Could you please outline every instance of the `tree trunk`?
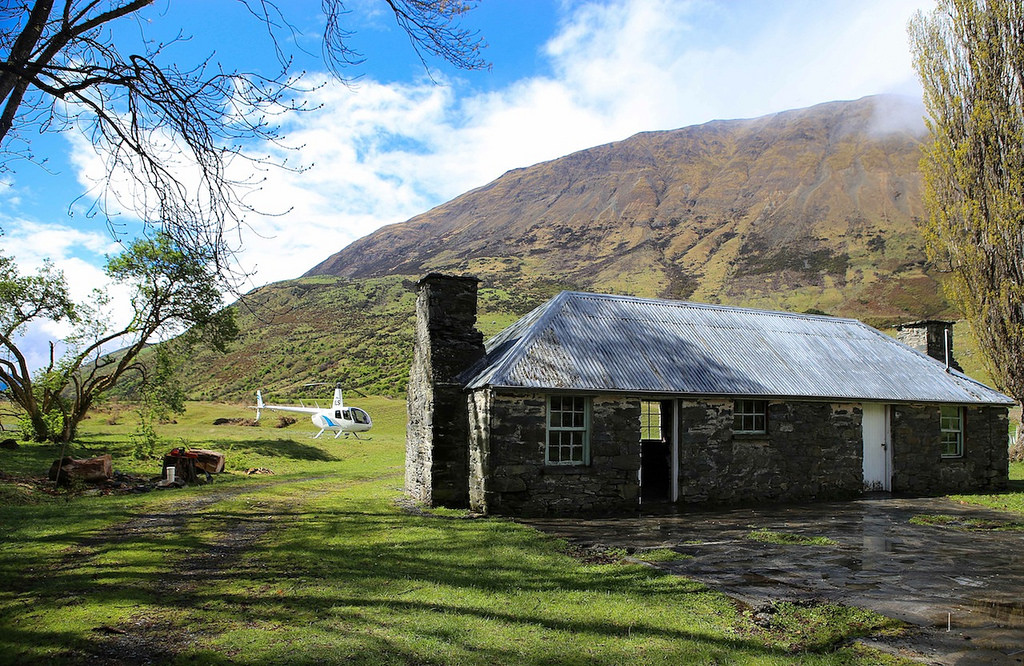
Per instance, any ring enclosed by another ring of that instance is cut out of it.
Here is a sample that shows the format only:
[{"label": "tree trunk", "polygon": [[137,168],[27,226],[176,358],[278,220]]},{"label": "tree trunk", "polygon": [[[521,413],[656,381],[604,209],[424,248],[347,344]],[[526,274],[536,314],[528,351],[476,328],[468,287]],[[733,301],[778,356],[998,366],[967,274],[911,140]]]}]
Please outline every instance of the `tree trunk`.
[{"label": "tree trunk", "polygon": [[49,439],[48,435],[49,435],[46,422],[42,414],[37,411],[33,411],[28,414],[31,424],[33,432],[32,435],[32,439],[37,442],[43,442]]},{"label": "tree trunk", "polygon": [[1024,422],[1023,424],[1018,425],[1015,438],[1009,448],[1009,458],[1010,462],[1024,462]]}]

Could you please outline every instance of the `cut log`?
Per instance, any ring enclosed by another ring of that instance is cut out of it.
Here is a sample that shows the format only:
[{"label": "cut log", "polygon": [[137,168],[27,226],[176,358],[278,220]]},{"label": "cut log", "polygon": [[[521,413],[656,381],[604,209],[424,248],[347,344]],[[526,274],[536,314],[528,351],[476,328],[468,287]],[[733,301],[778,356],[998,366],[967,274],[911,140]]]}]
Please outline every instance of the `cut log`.
[{"label": "cut log", "polygon": [[225,468],[225,454],[216,451],[201,449],[189,449],[189,452],[197,455],[195,464],[198,469],[214,474],[223,472]]},{"label": "cut log", "polygon": [[50,481],[58,481],[59,472],[59,483],[64,484],[77,480],[89,483],[99,483],[111,479],[113,474],[112,467],[112,459],[109,453],[95,458],[85,459],[75,459],[68,456],[53,462],[48,474]]}]

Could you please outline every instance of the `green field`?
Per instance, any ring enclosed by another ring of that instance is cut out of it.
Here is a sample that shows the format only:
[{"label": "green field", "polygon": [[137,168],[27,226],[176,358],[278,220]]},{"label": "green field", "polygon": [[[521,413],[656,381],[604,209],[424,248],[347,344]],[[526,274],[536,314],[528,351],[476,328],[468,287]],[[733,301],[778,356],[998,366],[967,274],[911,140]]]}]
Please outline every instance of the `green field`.
[{"label": "green field", "polygon": [[[193,403],[179,423],[160,427],[167,444],[211,448],[227,453],[228,471],[206,486],[131,494],[98,494],[83,488],[56,493],[34,481],[57,455],[55,446],[23,443],[17,450],[0,452],[0,663],[138,663],[591,664],[662,663],[823,664],[886,663],[883,657],[853,643],[854,637],[898,630],[897,624],[873,613],[840,606],[797,607],[781,604],[770,627],[758,625],[749,610],[697,583],[612,557],[601,565],[574,558],[565,544],[510,520],[472,517],[457,511],[426,511],[403,505],[404,402],[373,397],[360,402],[376,419],[371,441],[311,440],[312,427],[303,423],[277,430],[269,419],[258,427],[210,425],[215,417],[251,417],[242,407]],[[160,461],[130,459],[131,411],[97,415],[88,421],[73,456],[112,452],[116,470],[143,478],[159,474]],[[243,469],[269,468],[273,475],[246,476]]]}]

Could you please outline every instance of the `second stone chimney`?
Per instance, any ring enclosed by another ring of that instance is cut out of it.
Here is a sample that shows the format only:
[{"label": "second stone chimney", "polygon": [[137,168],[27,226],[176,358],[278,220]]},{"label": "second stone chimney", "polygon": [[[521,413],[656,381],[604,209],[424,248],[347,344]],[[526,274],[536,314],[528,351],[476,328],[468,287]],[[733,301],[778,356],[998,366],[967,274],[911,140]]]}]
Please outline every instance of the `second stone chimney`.
[{"label": "second stone chimney", "polygon": [[467,397],[457,376],[484,356],[483,336],[476,328],[478,278],[430,274],[418,282],[414,347],[407,394],[408,422],[406,452],[406,492],[413,500],[460,509],[469,505],[469,437]]},{"label": "second stone chimney", "polygon": [[896,327],[897,339],[905,344],[962,372],[962,369],[956,361],[953,354],[953,326],[954,322],[941,320],[923,320],[902,324]]}]

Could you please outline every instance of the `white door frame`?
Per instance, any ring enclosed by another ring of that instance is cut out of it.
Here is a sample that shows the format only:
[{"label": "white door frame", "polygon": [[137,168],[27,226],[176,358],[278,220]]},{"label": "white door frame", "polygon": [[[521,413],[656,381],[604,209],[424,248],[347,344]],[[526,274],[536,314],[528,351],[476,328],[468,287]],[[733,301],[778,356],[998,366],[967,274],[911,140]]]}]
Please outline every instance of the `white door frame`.
[{"label": "white door frame", "polygon": [[671,480],[671,498],[672,502],[677,502],[679,497],[679,471],[680,429],[681,399],[675,399],[673,403],[673,414],[671,458],[672,477]]}]

